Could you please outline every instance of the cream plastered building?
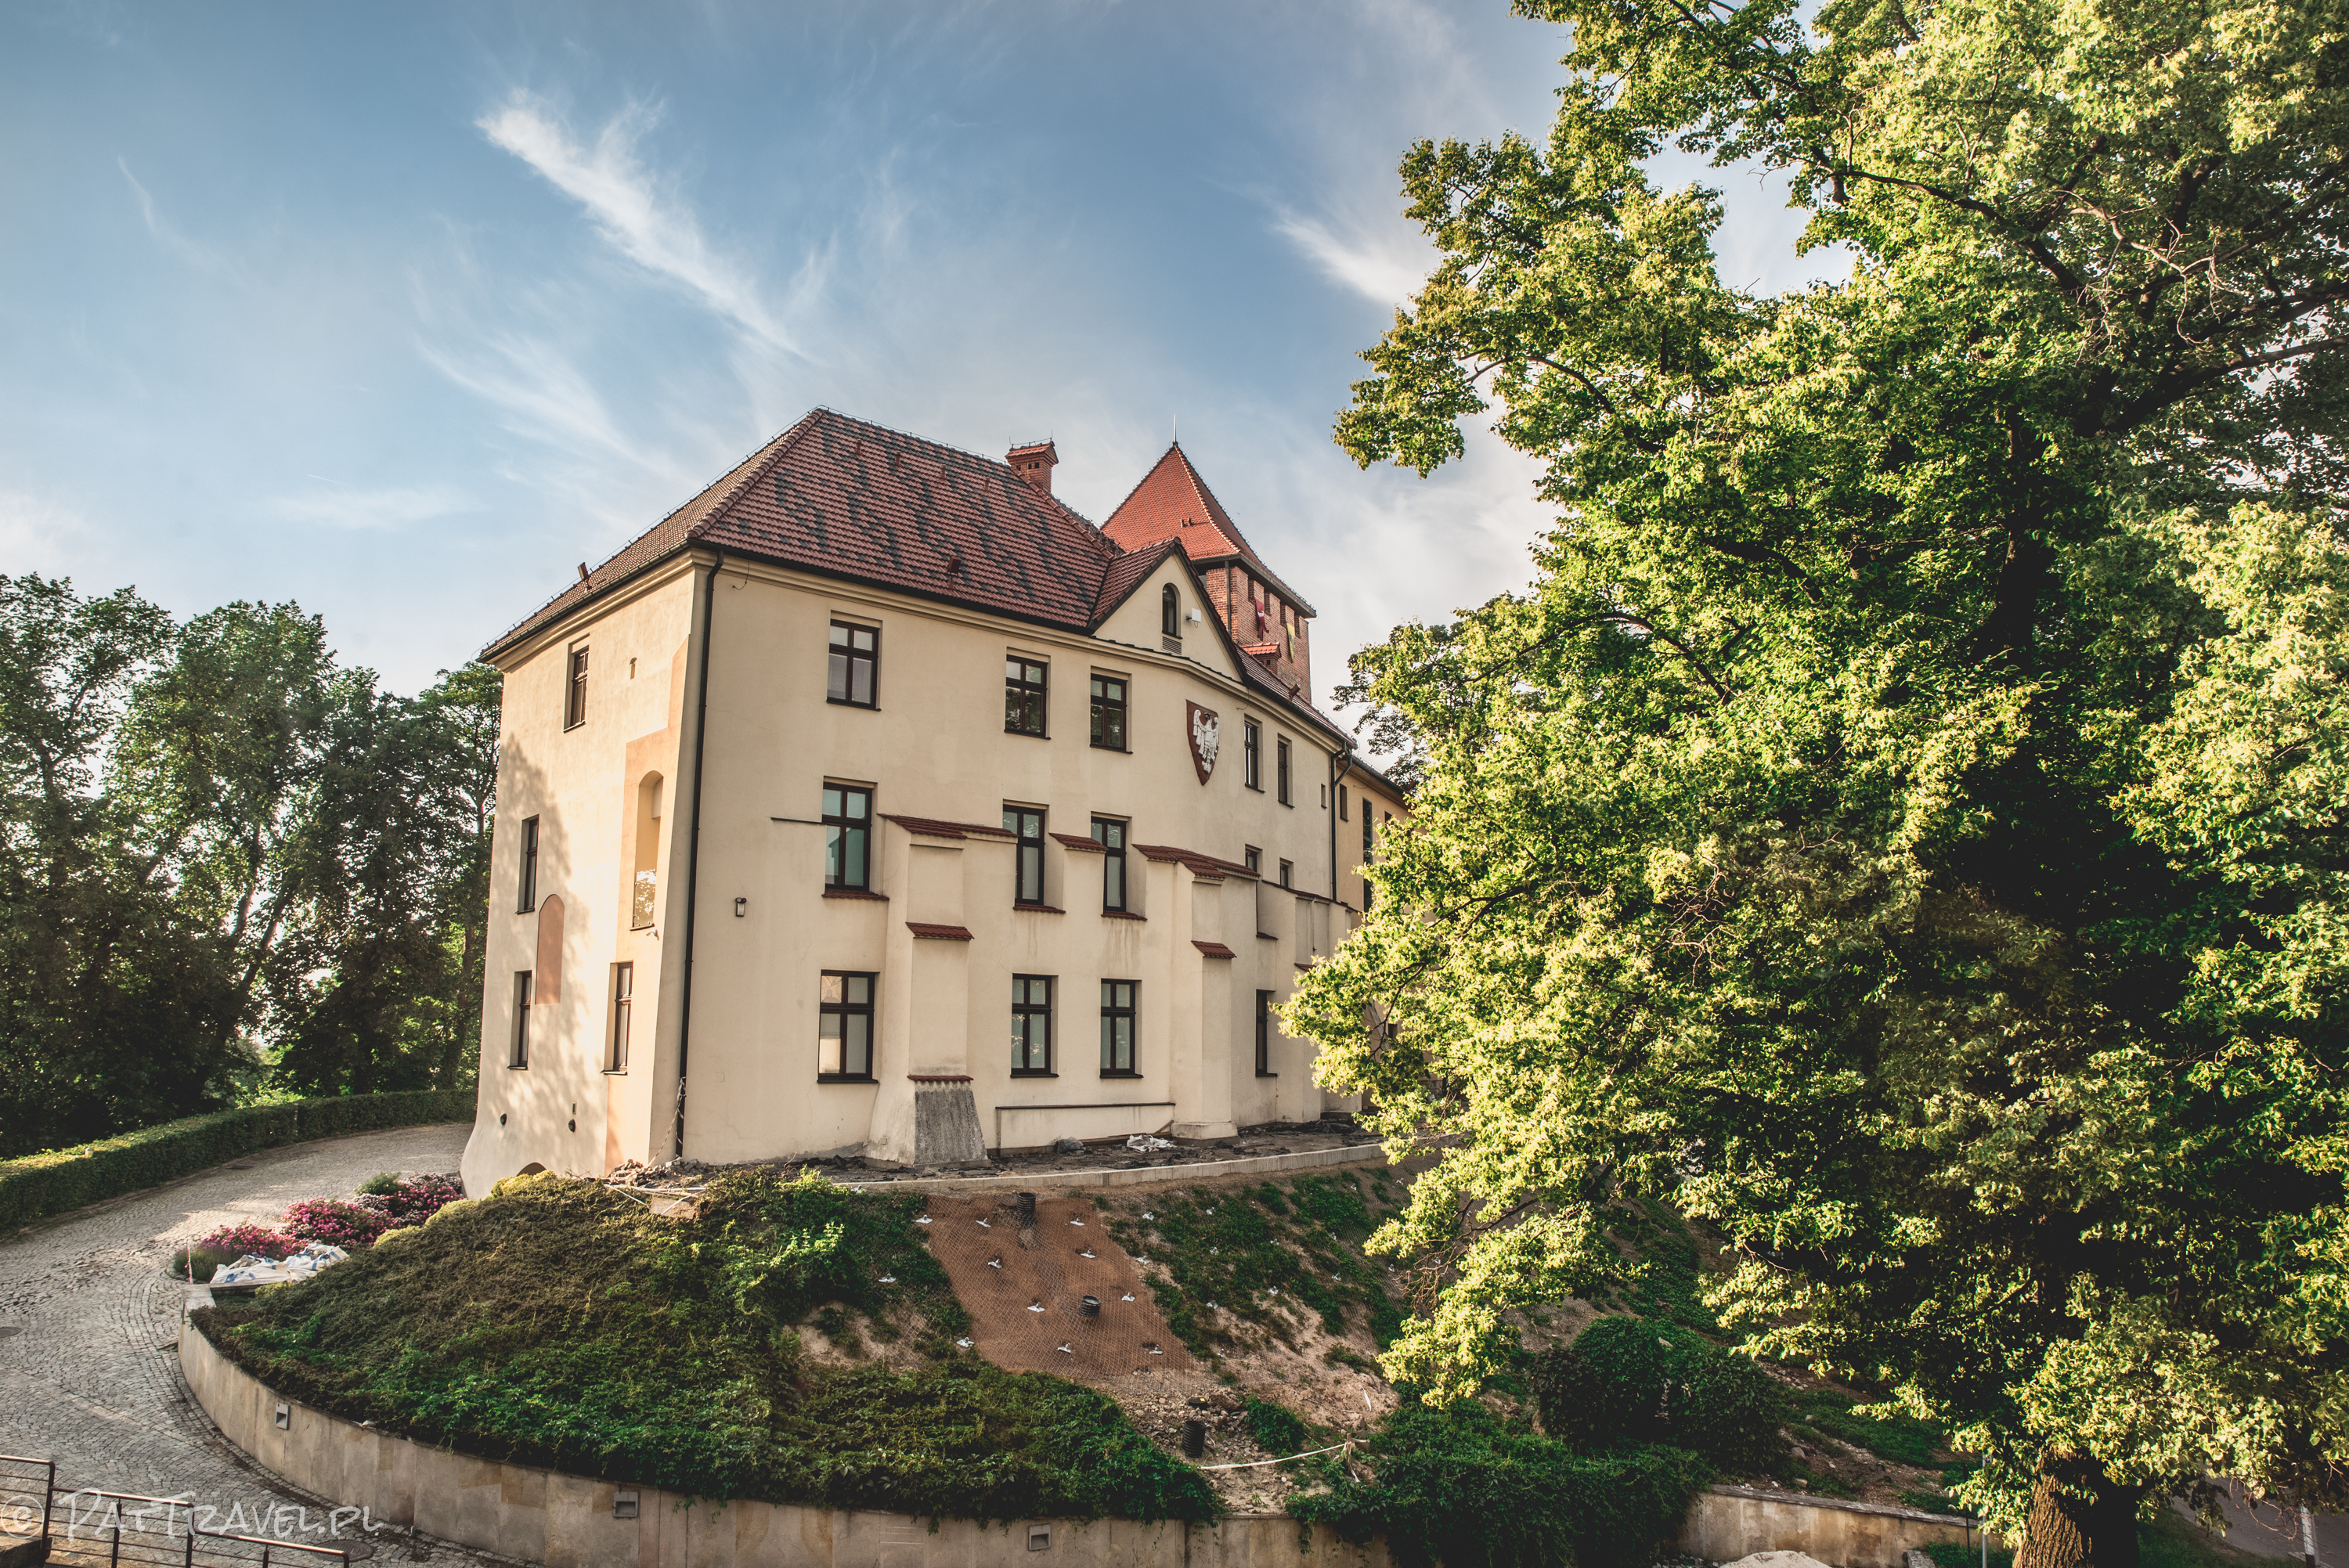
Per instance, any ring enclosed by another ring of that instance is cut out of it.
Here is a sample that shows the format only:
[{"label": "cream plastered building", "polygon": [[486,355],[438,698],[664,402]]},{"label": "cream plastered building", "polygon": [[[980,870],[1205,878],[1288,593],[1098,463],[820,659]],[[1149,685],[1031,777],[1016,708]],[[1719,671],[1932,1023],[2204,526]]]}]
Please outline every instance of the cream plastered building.
[{"label": "cream plastered building", "polygon": [[1177,447],[1099,528],[1051,497],[1049,442],[991,460],[820,409],[498,640],[484,655],[505,674],[478,1118],[463,1163],[469,1190],[532,1167],[587,1173],[685,1155],[714,1163],[849,1151],[923,1168],[978,1161],[990,1150],[1157,1131],[1200,1139],[1348,1107],[1315,1084],[1311,1044],[1284,1036],[1270,1012],[1357,922],[1369,892],[1360,870],[1406,803],[1309,702],[1309,605],[1259,560]]}]

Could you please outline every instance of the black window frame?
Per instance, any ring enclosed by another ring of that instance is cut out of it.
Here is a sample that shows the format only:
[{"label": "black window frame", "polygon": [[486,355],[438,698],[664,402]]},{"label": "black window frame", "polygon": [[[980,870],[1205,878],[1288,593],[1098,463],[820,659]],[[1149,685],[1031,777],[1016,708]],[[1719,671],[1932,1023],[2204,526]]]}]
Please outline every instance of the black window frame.
[{"label": "black window frame", "polygon": [[[1093,673],[1090,681],[1091,700],[1090,727],[1091,745],[1096,748],[1124,752],[1130,748],[1130,684],[1125,677]],[[1104,726],[1104,715],[1113,717],[1113,726]],[[1113,727],[1114,739],[1103,738]],[[1105,687],[1115,687],[1114,696],[1106,691]]]},{"label": "black window frame", "polygon": [[1014,835],[1015,861],[1014,906],[1046,907],[1043,849],[1047,811],[1042,808],[1006,804],[1003,808],[1004,828]]},{"label": "black window frame", "polygon": [[515,1015],[510,1040],[507,1068],[511,1070],[526,1070],[529,1066],[530,1032],[529,1024],[533,994],[533,971],[518,971],[514,973],[513,995]]},{"label": "black window frame", "polygon": [[1270,1068],[1270,1052],[1272,1024],[1272,1007],[1277,998],[1277,992],[1260,988],[1256,992],[1255,1049],[1255,1076],[1258,1078],[1276,1078],[1279,1075]]},{"label": "black window frame", "polygon": [[[1005,685],[1005,733],[1048,738],[1048,707],[1049,663],[1015,654],[1007,654]],[[1032,680],[1027,676],[1028,671],[1034,671]]]},{"label": "black window frame", "polygon": [[564,727],[566,731],[579,727],[585,722],[587,676],[589,662],[589,645],[580,644],[571,648],[567,653]]},{"label": "black window frame", "polygon": [[610,1019],[604,1072],[621,1076],[627,1072],[633,1024],[633,961],[623,961],[612,965]]},{"label": "black window frame", "polygon": [[1294,808],[1292,782],[1292,745],[1287,737],[1276,737],[1276,798],[1280,804]]},{"label": "black window frame", "polygon": [[[1016,974],[1012,975],[1013,1064],[1009,1075],[1016,1078],[1054,1078],[1052,1021],[1057,976]],[[1042,1042],[1040,1047],[1035,1038],[1038,1019],[1041,1019]],[[1036,999],[1035,987],[1041,986],[1041,1001]],[[1032,1065],[1040,1053],[1042,1066]]]},{"label": "black window frame", "polygon": [[[1102,978],[1101,984],[1102,1054],[1104,1059],[1099,1075],[1103,1078],[1141,1078],[1138,1066],[1139,981]],[[1125,1025],[1123,1042],[1124,1067],[1112,1066],[1114,1026],[1121,1020]],[[1123,987],[1123,1002],[1114,1000]]]},{"label": "black window frame", "polygon": [[[869,892],[872,877],[872,801],[874,791],[871,787],[828,780],[822,787],[824,799],[820,819],[825,829],[825,889]],[[856,881],[846,877],[841,847],[854,841],[859,863]],[[864,809],[861,814],[850,813],[848,807],[852,797],[861,799]],[[840,796],[836,810],[830,797]]]},{"label": "black window frame", "polygon": [[1131,825],[1123,820],[1096,817],[1092,819],[1091,830],[1093,841],[1102,846],[1103,858],[1102,907],[1105,912],[1128,912],[1130,904],[1127,849]]},{"label": "black window frame", "polygon": [[[874,710],[878,705],[878,645],[882,629],[876,625],[834,619],[830,622],[827,653],[827,703]],[[856,668],[860,664],[865,666],[867,696],[859,701],[854,695]],[[854,645],[858,633],[870,637],[871,647],[861,649]],[[834,680],[833,666],[835,660],[841,667],[842,678],[837,684]],[[849,634],[844,640],[839,634]]]},{"label": "black window frame", "polygon": [[[818,1083],[868,1083],[875,1081],[874,1069],[875,1052],[875,1011],[877,997],[877,972],[819,971]],[[824,1031],[826,1019],[840,1018],[840,1068],[827,1071],[824,1065],[827,1037]],[[854,1072],[849,1068],[849,1019],[863,1019],[863,1070]],[[840,996],[836,1001],[826,995],[826,981],[840,980]],[[863,984],[864,996],[860,1002],[852,994],[855,982]]]},{"label": "black window frame", "polygon": [[1162,591],[1162,636],[1178,639],[1182,636],[1181,603],[1179,593],[1174,583],[1164,584]]},{"label": "black window frame", "polygon": [[535,909],[537,902],[537,877],[541,836],[541,818],[534,815],[522,821],[516,913],[530,913]]},{"label": "black window frame", "polygon": [[1243,864],[1250,873],[1260,877],[1262,851],[1258,846],[1244,846]]},{"label": "black window frame", "polygon": [[1281,859],[1278,863],[1278,880],[1279,887],[1293,890],[1293,862]]},{"label": "black window frame", "polygon": [[1349,787],[1340,782],[1338,786],[1338,802],[1339,817],[1341,821],[1350,820],[1349,810]]},{"label": "black window frame", "polygon": [[1243,783],[1246,788],[1262,793],[1262,763],[1261,726],[1256,719],[1243,716]]}]

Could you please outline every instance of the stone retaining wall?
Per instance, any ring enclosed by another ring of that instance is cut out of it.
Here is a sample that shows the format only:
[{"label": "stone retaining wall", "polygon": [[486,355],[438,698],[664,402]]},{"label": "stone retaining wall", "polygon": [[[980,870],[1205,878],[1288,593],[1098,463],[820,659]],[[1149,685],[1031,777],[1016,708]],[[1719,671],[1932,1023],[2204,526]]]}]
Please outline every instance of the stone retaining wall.
[{"label": "stone retaining wall", "polygon": [[[279,1396],[229,1361],[190,1324],[181,1330],[178,1357],[191,1391],[226,1437],[266,1469],[336,1503],[369,1509],[372,1519],[511,1558],[562,1568],[1047,1568],[1056,1563],[1132,1568],[1389,1568],[1384,1545],[1347,1546],[1324,1526],[1304,1532],[1287,1515],[1235,1515],[1214,1526],[1108,1521],[1023,1521],[996,1525],[750,1501],[721,1504],[437,1449],[357,1424]],[[635,1517],[621,1517],[627,1494],[635,1493]]]},{"label": "stone retaining wall", "polygon": [[1021,1190],[1110,1188],[1196,1181],[1235,1175],[1267,1177],[1334,1167],[1388,1165],[1381,1144],[1369,1143],[1282,1154],[1143,1168],[1048,1171],[990,1176],[918,1178],[882,1182],[833,1178],[842,1184],[877,1191],[905,1191],[947,1194],[964,1194]]},{"label": "stone retaining wall", "polygon": [[[367,1508],[373,1520],[500,1555],[561,1568],[1047,1568],[1056,1561],[1112,1568],[1391,1568],[1383,1542],[1351,1547],[1323,1525],[1304,1530],[1286,1514],[1235,1514],[1216,1526],[1035,1520],[992,1525],[884,1513],[744,1501],[722,1504],[433,1448],[285,1399],[225,1358],[191,1324],[181,1326],[179,1363],[192,1395],[233,1444],[298,1488],[347,1506]],[[1901,1568],[1904,1553],[1934,1542],[1972,1542],[1963,1521],[1899,1509],[1718,1486],[1694,1499],[1678,1542],[1680,1550],[1720,1563],[1766,1550],[1797,1550],[1836,1568]],[[617,1506],[633,1491],[636,1516],[623,1518]]]},{"label": "stone retaining wall", "polygon": [[1976,1540],[1965,1521],[1916,1511],[1828,1499],[1800,1499],[1747,1488],[1719,1486],[1694,1500],[1678,1539],[1681,1551],[1723,1563],[1759,1552],[1791,1550],[1839,1568],[1903,1568],[1905,1553],[1939,1542],[1972,1545]]}]

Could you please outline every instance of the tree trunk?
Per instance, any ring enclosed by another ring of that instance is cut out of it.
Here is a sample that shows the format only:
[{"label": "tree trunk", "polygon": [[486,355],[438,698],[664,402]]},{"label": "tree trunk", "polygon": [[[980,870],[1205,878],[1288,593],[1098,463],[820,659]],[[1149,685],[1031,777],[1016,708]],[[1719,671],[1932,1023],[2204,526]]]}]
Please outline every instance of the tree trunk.
[{"label": "tree trunk", "polygon": [[2025,1529],[2025,1537],[2014,1568],[2138,1568],[2137,1513],[2143,1489],[2113,1483],[2097,1460],[2084,1454],[2051,1450],[2041,1455]]}]

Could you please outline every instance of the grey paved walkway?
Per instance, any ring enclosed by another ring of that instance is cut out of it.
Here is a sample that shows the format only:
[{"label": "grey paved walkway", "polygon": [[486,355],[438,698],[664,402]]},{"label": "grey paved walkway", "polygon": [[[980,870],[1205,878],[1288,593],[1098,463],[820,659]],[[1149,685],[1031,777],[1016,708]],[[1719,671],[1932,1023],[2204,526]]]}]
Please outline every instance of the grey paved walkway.
[{"label": "grey paved walkway", "polygon": [[[173,1249],[226,1222],[274,1222],[291,1202],[308,1197],[353,1195],[357,1183],[384,1170],[412,1173],[455,1171],[469,1128],[441,1126],[371,1133],[265,1151],[155,1191],[0,1242],[0,1451],[57,1460],[60,1484],[159,1496],[187,1496],[226,1511],[241,1501],[249,1516],[267,1505],[302,1501],[237,1461],[186,1394],[173,1350],[187,1290],[162,1272]],[[480,1561],[450,1551],[413,1559],[453,1564]],[[317,1542],[295,1527],[243,1532]],[[410,1560],[404,1542],[390,1554]]]}]

